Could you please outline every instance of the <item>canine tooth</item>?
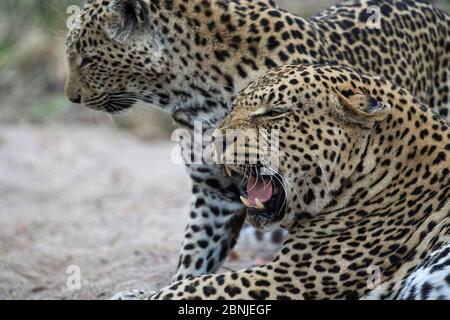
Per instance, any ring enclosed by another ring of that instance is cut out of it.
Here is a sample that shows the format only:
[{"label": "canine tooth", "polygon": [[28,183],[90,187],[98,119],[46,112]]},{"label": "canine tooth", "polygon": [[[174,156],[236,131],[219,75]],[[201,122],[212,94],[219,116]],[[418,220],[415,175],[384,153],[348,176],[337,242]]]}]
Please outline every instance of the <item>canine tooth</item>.
[{"label": "canine tooth", "polygon": [[242,202],[245,206],[249,208],[251,207],[249,202],[248,199],[244,198],[246,197],[241,196],[240,198]]},{"label": "canine tooth", "polygon": [[264,209],[265,207],[263,203],[257,198],[255,198],[256,207],[259,209]]},{"label": "canine tooth", "polygon": [[232,172],[230,168],[226,166],[224,166],[225,168],[225,170],[228,176],[232,176]]},{"label": "canine tooth", "polygon": [[218,157],[216,147],[214,143],[212,143],[211,146],[211,155],[213,158],[213,159],[217,161]]}]

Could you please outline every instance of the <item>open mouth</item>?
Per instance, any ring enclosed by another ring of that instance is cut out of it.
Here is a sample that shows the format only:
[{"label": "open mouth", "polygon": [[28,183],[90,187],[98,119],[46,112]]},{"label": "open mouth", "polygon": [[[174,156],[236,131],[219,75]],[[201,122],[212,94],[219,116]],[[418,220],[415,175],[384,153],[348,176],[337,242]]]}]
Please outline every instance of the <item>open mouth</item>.
[{"label": "open mouth", "polygon": [[281,220],[286,210],[286,195],[285,190],[281,183],[281,177],[278,173],[274,175],[250,175],[247,182],[246,191],[246,196],[241,196],[241,200],[247,208],[247,214],[250,216],[256,216],[260,219],[263,219],[269,222],[276,222]]}]

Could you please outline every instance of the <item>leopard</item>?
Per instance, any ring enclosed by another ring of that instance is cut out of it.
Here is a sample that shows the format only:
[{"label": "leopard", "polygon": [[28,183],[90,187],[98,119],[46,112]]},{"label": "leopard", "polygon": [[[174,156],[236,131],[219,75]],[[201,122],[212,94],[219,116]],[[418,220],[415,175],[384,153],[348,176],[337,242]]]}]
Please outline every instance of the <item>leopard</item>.
[{"label": "leopard", "polygon": [[[228,273],[195,277],[178,282],[148,297],[152,299],[242,299],[246,300],[319,299],[450,299],[450,129],[448,123],[412,94],[382,77],[360,73],[348,67],[322,64],[284,65],[262,76],[238,95],[233,110],[220,124],[218,130],[221,135],[236,135],[239,139],[230,139],[222,151],[216,151],[227,167],[229,173],[246,181],[247,188],[241,196],[251,222],[260,228],[269,225],[281,226],[289,233],[275,259],[268,264]],[[262,151],[273,132],[277,133],[277,144],[267,143],[267,148],[278,152]]]},{"label": "leopard", "polygon": [[[328,63],[351,66],[361,72],[383,76],[410,91],[437,113],[449,120],[450,17],[447,13],[423,1],[400,0],[381,1],[367,0],[346,1],[307,19],[281,9],[271,0],[87,0],[77,22],[70,28],[67,38],[68,75],[64,91],[69,100],[95,110],[112,114],[122,114],[137,104],[145,103],[164,110],[170,114],[177,127],[194,133],[196,122],[201,122],[201,131],[206,132],[215,127],[229,113],[236,95],[258,77],[270,70],[285,64],[315,63]],[[217,272],[237,242],[242,228],[248,226],[245,206],[240,202],[241,187],[239,179],[223,175],[224,166],[207,163],[195,163],[185,156],[186,168],[192,182],[191,206],[173,282],[191,277]],[[195,144],[185,140],[180,143],[183,150],[188,150]],[[274,239],[280,248],[285,232],[280,237],[259,237]]]}]

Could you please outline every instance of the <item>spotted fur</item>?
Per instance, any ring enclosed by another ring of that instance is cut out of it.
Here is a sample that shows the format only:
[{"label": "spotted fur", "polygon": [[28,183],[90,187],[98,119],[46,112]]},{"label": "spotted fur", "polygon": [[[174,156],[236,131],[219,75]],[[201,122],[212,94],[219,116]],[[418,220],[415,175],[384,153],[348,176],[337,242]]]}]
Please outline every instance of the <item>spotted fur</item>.
[{"label": "spotted fur", "polygon": [[[258,219],[258,212],[253,211],[254,221],[280,225],[290,232],[275,261],[262,266],[231,273],[204,276],[182,281],[160,291],[149,298],[156,299],[342,299],[372,298],[397,299],[421,298],[428,299],[441,298],[450,299],[449,268],[450,250],[450,129],[446,121],[432,113],[423,103],[403,89],[381,78],[358,73],[348,68],[322,65],[292,65],[279,68],[264,76],[251,85],[238,96],[234,109],[221,125],[220,130],[237,130],[248,138],[260,129],[279,131],[280,146],[278,174],[286,181],[285,187],[287,206],[269,221]],[[272,159],[263,156],[255,165],[237,163],[228,166],[242,178],[255,166],[266,166]],[[245,154],[245,159],[255,151],[252,145],[231,145],[224,151],[230,155]],[[380,271],[379,286],[374,288],[371,278],[374,267]]]},{"label": "spotted fur", "polygon": [[[70,72],[66,86],[66,94],[73,102],[81,102],[91,108],[113,113],[126,110],[139,100],[161,107],[170,112],[177,125],[192,130],[194,120],[204,120],[204,129],[215,126],[229,111],[235,95],[257,77],[278,66],[289,63],[323,62],[353,66],[357,70],[385,77],[409,90],[441,115],[449,117],[449,97],[450,19],[448,14],[421,1],[402,0],[382,1],[348,1],[307,20],[279,9],[268,0],[88,0],[81,16],[80,28],[73,28],[68,35],[67,50]],[[223,167],[203,164],[186,166],[193,182],[191,212],[174,280],[180,280],[190,276],[216,272],[235,243],[245,215],[235,215],[244,208],[239,200],[240,189],[238,179],[223,177]],[[370,17],[368,8],[375,4],[381,8],[381,29],[369,29],[366,24]]]}]

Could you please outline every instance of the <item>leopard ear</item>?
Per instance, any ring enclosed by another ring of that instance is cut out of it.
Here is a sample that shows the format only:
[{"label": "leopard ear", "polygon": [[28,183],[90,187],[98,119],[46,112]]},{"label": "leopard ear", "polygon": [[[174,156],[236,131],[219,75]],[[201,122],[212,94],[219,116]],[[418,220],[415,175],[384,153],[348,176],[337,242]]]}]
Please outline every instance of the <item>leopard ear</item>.
[{"label": "leopard ear", "polygon": [[149,26],[149,9],[147,4],[142,0],[112,0],[107,7],[106,22],[106,29],[112,40],[122,43],[126,42],[142,33],[145,28]]},{"label": "leopard ear", "polygon": [[332,112],[342,121],[359,125],[365,128],[371,128],[374,123],[383,121],[390,114],[391,108],[390,104],[380,102],[373,96],[362,94],[353,94],[346,96],[340,92],[336,91],[336,94],[333,100],[332,107]]}]

